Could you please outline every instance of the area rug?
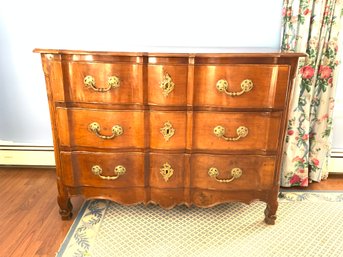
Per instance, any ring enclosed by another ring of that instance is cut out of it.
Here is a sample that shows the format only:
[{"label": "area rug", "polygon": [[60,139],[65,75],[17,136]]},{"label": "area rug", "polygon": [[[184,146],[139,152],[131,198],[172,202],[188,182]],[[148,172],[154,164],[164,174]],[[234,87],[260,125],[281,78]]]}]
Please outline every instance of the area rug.
[{"label": "area rug", "polygon": [[90,200],[85,202],[56,256],[61,257],[76,257],[80,256],[105,257],[146,257],[182,257],[194,256],[198,257],[229,256],[298,257],[343,256],[343,192],[301,192],[285,191],[280,194],[279,200],[278,217],[275,225],[267,225],[263,222],[264,216],[265,203],[258,201],[248,205],[240,203],[234,203],[224,204],[208,209],[180,206],[168,210],[152,205],[121,206],[110,201],[102,200]]}]

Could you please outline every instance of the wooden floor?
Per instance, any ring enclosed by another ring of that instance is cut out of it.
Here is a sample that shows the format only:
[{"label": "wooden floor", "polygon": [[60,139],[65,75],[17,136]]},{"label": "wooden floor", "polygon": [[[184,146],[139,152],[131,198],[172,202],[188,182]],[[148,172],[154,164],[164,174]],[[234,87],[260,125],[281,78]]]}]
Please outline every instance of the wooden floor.
[{"label": "wooden floor", "polygon": [[[49,256],[54,256],[67,233],[83,201],[80,197],[71,199],[74,206],[74,215],[72,220],[68,221],[62,221],[59,216],[57,203],[56,201],[57,191],[55,181],[54,169],[32,168],[10,168],[0,167],[0,202],[2,207],[0,213],[1,222],[0,227],[0,256],[12,257]],[[343,190],[343,175],[332,175],[329,179],[320,183],[312,183],[309,188],[301,190]]]},{"label": "wooden floor", "polygon": [[[68,231],[76,215],[69,221],[61,221],[56,199],[57,195],[57,190],[54,169],[34,169],[12,168],[0,168],[0,200],[2,208],[0,214],[0,256],[12,257],[49,256],[54,256]],[[82,198],[72,199],[74,208],[76,214],[82,203]]]}]

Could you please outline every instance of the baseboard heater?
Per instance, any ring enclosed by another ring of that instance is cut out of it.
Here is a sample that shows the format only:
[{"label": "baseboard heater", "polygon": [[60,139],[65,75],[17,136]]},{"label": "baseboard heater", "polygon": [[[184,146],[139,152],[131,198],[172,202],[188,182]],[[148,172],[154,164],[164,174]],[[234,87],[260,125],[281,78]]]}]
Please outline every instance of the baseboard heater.
[{"label": "baseboard heater", "polygon": [[8,146],[0,146],[0,165],[5,166],[35,166],[54,167],[55,165],[54,150],[52,146]]},{"label": "baseboard heater", "polygon": [[339,149],[334,149],[331,153],[330,168],[329,166],[330,173],[343,173],[343,149],[341,148]]}]

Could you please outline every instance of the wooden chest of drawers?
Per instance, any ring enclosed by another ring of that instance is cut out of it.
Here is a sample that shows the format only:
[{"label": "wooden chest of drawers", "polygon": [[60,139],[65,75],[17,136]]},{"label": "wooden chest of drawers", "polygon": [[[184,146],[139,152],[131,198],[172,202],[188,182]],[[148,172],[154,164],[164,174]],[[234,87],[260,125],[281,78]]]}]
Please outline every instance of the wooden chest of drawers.
[{"label": "wooden chest of drawers", "polygon": [[72,206],[69,197],[81,194],[88,198],[107,198],[122,204],[154,203],[166,208],[181,204],[209,207],[221,203],[232,201],[250,202],[254,200],[266,201],[265,223],[274,224],[276,217],[280,162],[290,93],[298,59],[303,54],[263,53],[201,53],[197,54],[155,53],[91,52],[60,50],[36,49],[41,55],[47,87],[54,141],[58,190],[58,202],[62,219],[71,217]]}]

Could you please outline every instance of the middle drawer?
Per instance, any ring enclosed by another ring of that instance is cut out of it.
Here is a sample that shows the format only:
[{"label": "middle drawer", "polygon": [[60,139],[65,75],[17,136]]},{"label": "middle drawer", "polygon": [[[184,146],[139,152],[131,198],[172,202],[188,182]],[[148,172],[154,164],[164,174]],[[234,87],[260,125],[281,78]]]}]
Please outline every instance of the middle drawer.
[{"label": "middle drawer", "polygon": [[282,112],[195,112],[193,120],[194,124],[193,133],[193,149],[205,150],[234,151],[276,151],[280,139],[279,138]]},{"label": "middle drawer", "polygon": [[121,148],[144,148],[144,111],[121,111],[105,110],[91,109],[69,108],[60,108],[56,108],[57,114],[57,120],[56,122],[60,144],[62,146],[73,147],[77,146],[81,147],[112,148],[116,149]]},{"label": "middle drawer", "polygon": [[150,111],[150,147],[154,149],[175,150],[179,149],[183,149],[186,147],[187,139],[187,112],[183,111]]}]

